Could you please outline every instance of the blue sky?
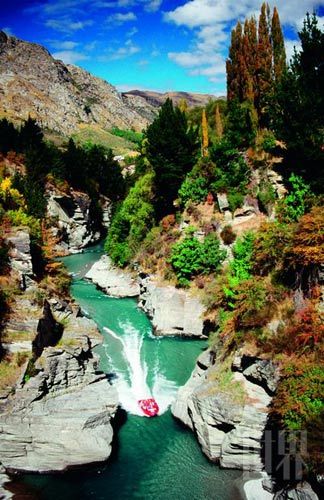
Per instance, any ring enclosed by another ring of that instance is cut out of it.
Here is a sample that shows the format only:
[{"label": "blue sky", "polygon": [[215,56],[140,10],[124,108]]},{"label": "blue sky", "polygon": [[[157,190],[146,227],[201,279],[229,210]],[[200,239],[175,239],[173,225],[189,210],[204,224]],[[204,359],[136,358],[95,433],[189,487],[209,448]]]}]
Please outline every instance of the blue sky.
[{"label": "blue sky", "polygon": [[[76,64],[105,79],[122,91],[133,89],[147,89],[159,91],[177,90],[225,95],[225,61],[228,51],[230,31],[237,21],[253,14],[258,15],[262,0],[79,0],[8,0],[1,8],[0,28],[22,39],[39,43],[47,47],[53,56],[66,62]],[[286,37],[287,54],[291,54],[294,45],[298,45],[297,31],[301,26],[306,12],[316,9],[321,17],[324,13],[324,1],[308,0],[269,0],[270,6],[277,6]]]}]

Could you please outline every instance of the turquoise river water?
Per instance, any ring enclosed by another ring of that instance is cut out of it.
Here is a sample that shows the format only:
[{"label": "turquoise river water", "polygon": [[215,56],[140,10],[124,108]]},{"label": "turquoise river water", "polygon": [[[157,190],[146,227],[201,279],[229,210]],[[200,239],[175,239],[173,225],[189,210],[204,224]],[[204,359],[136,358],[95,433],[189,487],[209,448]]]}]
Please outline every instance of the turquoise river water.
[{"label": "turquoise river water", "polygon": [[[82,278],[91,265],[99,258],[103,248],[97,246],[84,253],[67,257],[63,260],[74,277],[71,293],[86,314],[95,320],[103,336],[103,344],[99,348],[101,369],[109,374],[116,374],[113,380],[117,387],[122,405],[126,411],[125,421],[118,430],[113,453],[108,463],[102,466],[94,466],[59,475],[27,475],[22,478],[23,484],[33,491],[33,497],[49,500],[100,499],[209,500],[235,500],[234,480],[241,475],[238,471],[221,470],[205,458],[193,434],[182,426],[172,417],[169,407],[178,387],[186,382],[194,366],[196,358],[206,345],[202,341],[171,338],[157,338],[152,335],[150,322],[142,311],[138,309],[135,300],[109,298]],[[147,418],[139,414],[137,400],[154,395],[160,407],[160,416],[153,418]]]}]

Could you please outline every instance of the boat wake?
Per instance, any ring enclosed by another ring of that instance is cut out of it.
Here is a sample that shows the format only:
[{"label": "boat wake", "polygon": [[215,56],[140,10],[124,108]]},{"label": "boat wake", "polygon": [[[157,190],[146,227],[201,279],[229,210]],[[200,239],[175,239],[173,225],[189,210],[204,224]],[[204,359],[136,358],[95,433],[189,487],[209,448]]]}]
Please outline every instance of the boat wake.
[{"label": "boat wake", "polygon": [[[148,385],[149,366],[143,355],[143,334],[136,329],[129,322],[119,324],[123,332],[123,335],[118,335],[109,328],[104,327],[105,332],[113,339],[119,342],[122,347],[122,353],[125,363],[125,369],[123,370],[114,365],[114,370],[117,376],[112,382],[117,389],[121,406],[128,412],[140,416],[145,416],[139,406],[138,401],[154,398],[158,405],[159,409],[158,415],[163,414],[174,400],[178,388],[175,382],[169,380],[159,371],[158,352],[158,341],[157,341],[156,359],[149,362],[155,361],[151,378],[152,384]],[[108,358],[112,359],[109,353],[109,346],[104,344]]]}]

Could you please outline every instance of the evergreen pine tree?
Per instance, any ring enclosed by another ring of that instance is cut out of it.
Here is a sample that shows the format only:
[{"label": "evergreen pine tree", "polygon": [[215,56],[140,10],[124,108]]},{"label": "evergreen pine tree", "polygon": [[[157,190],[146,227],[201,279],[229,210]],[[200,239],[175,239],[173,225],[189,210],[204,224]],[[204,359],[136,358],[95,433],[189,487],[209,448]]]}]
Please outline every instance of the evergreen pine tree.
[{"label": "evergreen pine tree", "polygon": [[150,126],[146,129],[146,155],[155,173],[156,209],[158,218],[174,211],[173,202],[177,196],[178,190],[185,176],[192,168],[196,160],[196,156],[198,149],[197,134],[195,130],[188,126],[186,115],[178,108],[174,108],[171,100],[167,99],[161,108],[158,116]]}]

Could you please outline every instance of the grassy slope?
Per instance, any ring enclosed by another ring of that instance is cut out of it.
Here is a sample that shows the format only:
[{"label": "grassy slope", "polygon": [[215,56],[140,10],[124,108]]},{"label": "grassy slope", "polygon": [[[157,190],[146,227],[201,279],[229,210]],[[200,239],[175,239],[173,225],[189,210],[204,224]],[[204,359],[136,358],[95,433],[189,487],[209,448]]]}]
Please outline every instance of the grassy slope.
[{"label": "grassy slope", "polygon": [[100,128],[94,125],[87,125],[79,124],[79,131],[72,135],[74,140],[78,143],[83,144],[88,141],[91,141],[92,143],[99,144],[108,148],[111,148],[116,155],[128,155],[130,152],[135,150],[136,146],[132,142],[128,141],[121,137],[116,136],[107,131]]}]

